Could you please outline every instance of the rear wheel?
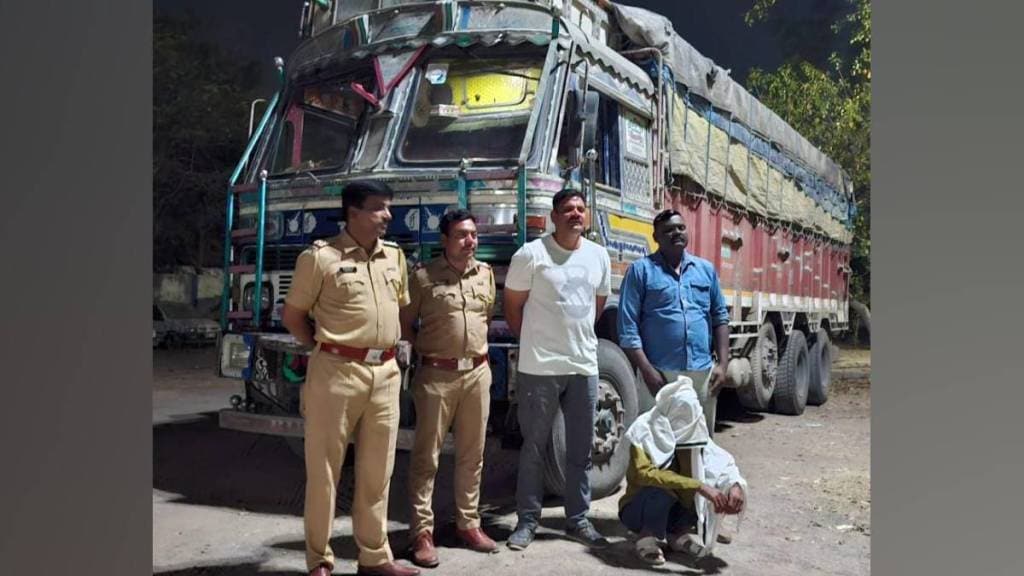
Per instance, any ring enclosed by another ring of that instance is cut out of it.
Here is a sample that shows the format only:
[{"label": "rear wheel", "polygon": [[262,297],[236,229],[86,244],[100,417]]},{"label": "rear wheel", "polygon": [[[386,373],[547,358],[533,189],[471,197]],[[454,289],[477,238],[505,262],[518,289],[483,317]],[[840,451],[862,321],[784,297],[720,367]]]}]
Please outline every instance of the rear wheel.
[{"label": "rear wheel", "polygon": [[830,384],[832,364],[832,348],[828,331],[823,328],[819,328],[809,349],[810,376],[807,403],[815,406],[824,404],[828,398]]},{"label": "rear wheel", "polygon": [[870,343],[871,326],[870,321],[870,311],[867,306],[860,302],[851,300],[849,303],[849,310],[851,318],[852,342],[855,345],[866,344]]},{"label": "rear wheel", "polygon": [[771,401],[776,385],[778,362],[778,347],[774,328],[771,322],[765,322],[760,328],[749,358],[751,366],[752,380],[750,385],[737,389],[737,395],[741,403],[746,409],[754,411],[767,411],[771,405]]},{"label": "rear wheel", "polygon": [[774,409],[778,414],[795,415],[803,414],[807,401],[810,377],[810,365],[806,338],[804,334],[798,330],[794,329],[789,336],[780,360],[776,388],[772,399]]}]

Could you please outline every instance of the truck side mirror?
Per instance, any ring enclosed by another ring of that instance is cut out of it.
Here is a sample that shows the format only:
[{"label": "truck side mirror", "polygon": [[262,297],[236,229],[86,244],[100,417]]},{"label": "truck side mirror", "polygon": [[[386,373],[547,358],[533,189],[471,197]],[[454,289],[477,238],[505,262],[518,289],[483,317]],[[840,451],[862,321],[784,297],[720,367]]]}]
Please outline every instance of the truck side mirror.
[{"label": "truck side mirror", "polygon": [[582,148],[584,152],[596,148],[597,132],[597,123],[599,103],[599,97],[598,93],[588,90],[584,95],[582,105],[578,105],[576,109],[578,118],[582,123],[583,138],[582,139]]},{"label": "truck side mirror", "polygon": [[569,165],[574,168],[578,167],[586,161],[586,153],[595,147],[599,97],[597,93],[589,91],[585,93],[579,89],[571,89],[567,95],[565,115],[561,139],[566,145],[565,151]]}]

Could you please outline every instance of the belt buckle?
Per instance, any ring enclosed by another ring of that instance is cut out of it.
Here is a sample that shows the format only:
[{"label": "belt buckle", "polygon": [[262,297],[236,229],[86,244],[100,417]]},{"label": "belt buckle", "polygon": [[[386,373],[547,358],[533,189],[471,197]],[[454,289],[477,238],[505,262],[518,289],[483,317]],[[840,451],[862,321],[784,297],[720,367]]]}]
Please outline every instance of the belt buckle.
[{"label": "belt buckle", "polygon": [[380,349],[368,349],[364,360],[367,364],[376,365],[382,364],[382,357],[385,351],[386,350]]},{"label": "belt buckle", "polygon": [[457,361],[457,370],[462,371],[471,370],[474,366],[474,360],[471,358],[459,358]]}]

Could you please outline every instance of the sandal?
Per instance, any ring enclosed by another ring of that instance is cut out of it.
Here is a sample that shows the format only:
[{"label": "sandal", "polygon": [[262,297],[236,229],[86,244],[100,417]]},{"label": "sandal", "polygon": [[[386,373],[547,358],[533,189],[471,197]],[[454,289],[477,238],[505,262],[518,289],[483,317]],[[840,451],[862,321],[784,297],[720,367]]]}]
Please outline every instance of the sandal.
[{"label": "sandal", "polygon": [[700,559],[707,555],[709,551],[693,539],[690,534],[683,534],[678,537],[669,541],[669,546],[672,551],[682,553]]},{"label": "sandal", "polygon": [[665,558],[656,538],[653,536],[647,536],[637,540],[635,545],[637,554],[640,559],[647,564],[652,565],[661,565],[665,563]]}]

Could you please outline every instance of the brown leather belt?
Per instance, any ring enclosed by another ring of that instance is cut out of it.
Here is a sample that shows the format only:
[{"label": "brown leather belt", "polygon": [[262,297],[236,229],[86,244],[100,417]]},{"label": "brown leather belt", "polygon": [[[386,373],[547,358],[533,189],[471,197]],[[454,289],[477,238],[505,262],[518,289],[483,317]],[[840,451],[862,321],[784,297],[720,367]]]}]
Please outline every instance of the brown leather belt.
[{"label": "brown leather belt", "polygon": [[396,347],[384,349],[360,348],[354,348],[339,344],[321,343],[320,350],[373,365],[380,365],[396,357]]},{"label": "brown leather belt", "polygon": [[422,356],[421,361],[423,365],[452,371],[466,371],[474,369],[482,364],[486,363],[488,359],[488,355],[481,355],[481,356],[457,359]]}]

